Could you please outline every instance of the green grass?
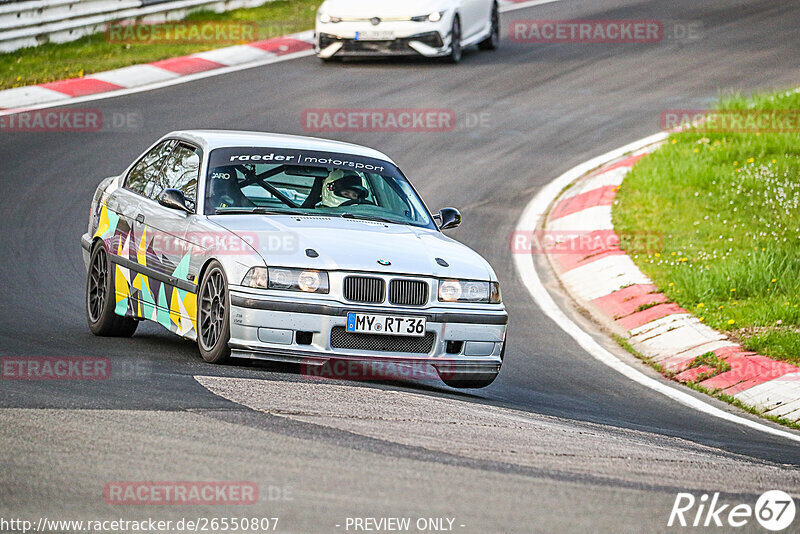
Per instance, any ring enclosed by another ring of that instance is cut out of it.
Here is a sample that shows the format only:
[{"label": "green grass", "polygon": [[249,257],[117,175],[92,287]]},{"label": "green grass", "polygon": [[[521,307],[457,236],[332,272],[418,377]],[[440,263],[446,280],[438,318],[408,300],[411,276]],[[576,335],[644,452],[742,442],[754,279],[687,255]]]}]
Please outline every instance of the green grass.
[{"label": "green grass", "polygon": [[[800,133],[713,133],[696,130],[672,135],[666,145],[637,164],[622,184],[613,213],[615,228],[621,233],[648,231],[659,233],[663,238],[663,250],[632,254],[632,258],[669,298],[695,314],[711,327],[726,331],[747,348],[777,359],[800,364],[800,166]],[[728,110],[800,110],[800,93],[792,91],[748,98],[737,95],[723,100],[718,107]]]},{"label": "green grass", "polygon": [[[27,48],[0,55],[0,89],[24,86],[83,76],[88,74],[200,52],[237,43],[136,43],[110,43],[102,32],[67,43],[55,44],[51,43],[32,48]],[[279,0],[254,8],[236,10],[219,14],[207,11],[199,11],[190,14],[186,20],[194,22],[255,22],[258,26],[258,40],[306,30],[313,28],[316,10],[322,0]]]},{"label": "green grass", "polygon": [[695,358],[687,368],[688,369],[703,367],[707,367],[712,370],[700,374],[695,381],[700,382],[717,375],[731,370],[731,366],[713,352],[708,352]]}]

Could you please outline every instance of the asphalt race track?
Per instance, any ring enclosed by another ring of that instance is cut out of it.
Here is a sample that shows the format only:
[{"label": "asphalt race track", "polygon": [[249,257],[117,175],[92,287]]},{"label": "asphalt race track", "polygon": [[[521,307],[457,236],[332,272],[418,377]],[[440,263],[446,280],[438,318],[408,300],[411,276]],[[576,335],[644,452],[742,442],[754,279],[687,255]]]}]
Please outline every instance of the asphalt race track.
[{"label": "asphalt race track", "polygon": [[[152,91],[76,105],[109,113],[140,113],[142,125],[129,131],[94,133],[2,133],[0,153],[0,356],[102,356],[140,371],[134,378],[75,382],[0,382],[0,516],[98,519],[103,517],[278,516],[282,532],[344,532],[346,517],[450,517],[459,532],[664,531],[677,491],[722,492],[726,502],[748,502],[768,488],[800,494],[799,444],[701,414],[626,379],[587,354],[536,307],[515,273],[508,239],[525,205],[545,183],[585,160],[658,131],[660,113],[666,109],[702,109],[723,91],[788,88],[800,85],[800,4],[776,0],[591,0],[567,0],[504,14],[504,34],[513,19],[653,19],[702,23],[700,38],[648,44],[516,44],[505,39],[497,53],[470,51],[458,67],[423,61],[377,61],[324,65],[313,56]],[[100,179],[118,173],[158,137],[171,130],[197,128],[241,129],[304,134],[300,116],[305,108],[444,108],[456,111],[459,127],[446,133],[339,133],[326,136],[370,146],[388,153],[412,180],[431,209],[452,205],[463,209],[464,225],[450,234],[489,258],[498,273],[511,320],[506,361],[499,380],[485,390],[458,392],[437,383],[356,383],[308,381],[293,366],[248,363],[220,368],[203,363],[194,346],[151,324],[141,326],[132,340],[94,338],[87,328],[83,305],[85,277],[78,238],[85,232],[91,195]],[[106,504],[103,485],[116,480],[236,480],[256,482],[262,490],[259,504],[243,507],[127,507]],[[466,123],[482,115],[483,126]]]}]

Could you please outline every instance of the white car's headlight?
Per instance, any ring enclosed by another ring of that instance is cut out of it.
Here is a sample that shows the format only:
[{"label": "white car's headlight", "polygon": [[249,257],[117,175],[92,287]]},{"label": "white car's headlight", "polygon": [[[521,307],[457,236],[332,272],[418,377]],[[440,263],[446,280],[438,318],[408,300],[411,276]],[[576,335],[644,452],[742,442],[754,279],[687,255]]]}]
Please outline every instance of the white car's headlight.
[{"label": "white car's headlight", "polygon": [[499,283],[495,282],[484,282],[453,280],[440,280],[439,285],[439,301],[446,302],[490,303],[494,304],[502,302]]},{"label": "white car's headlight", "polygon": [[411,20],[417,22],[423,22],[427,21],[434,22],[439,22],[443,17],[446,11],[441,11],[439,12],[434,12],[430,14],[416,17],[412,17]]},{"label": "white car's headlight", "polygon": [[244,286],[262,289],[296,291],[310,293],[329,293],[329,278],[327,272],[312,270],[281,268],[269,267],[271,268],[255,267],[248,272],[242,282]]},{"label": "white car's headlight", "polygon": [[341,17],[334,17],[324,12],[320,12],[318,15],[318,21],[324,24],[341,22]]}]

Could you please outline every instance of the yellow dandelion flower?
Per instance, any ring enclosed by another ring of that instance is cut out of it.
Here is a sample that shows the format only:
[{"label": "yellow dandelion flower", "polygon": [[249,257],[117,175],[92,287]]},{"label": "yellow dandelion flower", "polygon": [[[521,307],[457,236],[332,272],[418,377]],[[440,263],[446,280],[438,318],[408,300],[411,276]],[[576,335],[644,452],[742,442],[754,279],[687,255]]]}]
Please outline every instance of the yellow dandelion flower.
[{"label": "yellow dandelion flower", "polygon": [[748,163],[753,163],[754,161],[754,157],[753,159],[752,157],[747,160]]},{"label": "yellow dandelion flower", "polygon": [[774,278],[770,281],[773,283],[776,283],[777,281],[778,280]]},{"label": "yellow dandelion flower", "polygon": [[735,320],[731,319],[728,322],[729,325],[731,325],[735,324]]},{"label": "yellow dandelion flower", "polygon": [[700,308],[702,308],[706,306],[702,303],[699,303],[697,306],[698,310]]}]

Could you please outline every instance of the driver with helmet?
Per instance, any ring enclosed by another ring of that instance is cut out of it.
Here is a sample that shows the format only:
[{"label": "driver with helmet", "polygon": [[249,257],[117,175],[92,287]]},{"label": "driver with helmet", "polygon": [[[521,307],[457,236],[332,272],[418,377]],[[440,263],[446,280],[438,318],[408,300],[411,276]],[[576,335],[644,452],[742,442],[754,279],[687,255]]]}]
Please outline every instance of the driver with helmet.
[{"label": "driver with helmet", "polygon": [[368,197],[368,190],[365,186],[362,178],[354,172],[350,172],[337,169],[332,171],[323,183],[321,194],[321,206],[326,207],[337,207],[345,205],[352,205],[361,203]]}]

